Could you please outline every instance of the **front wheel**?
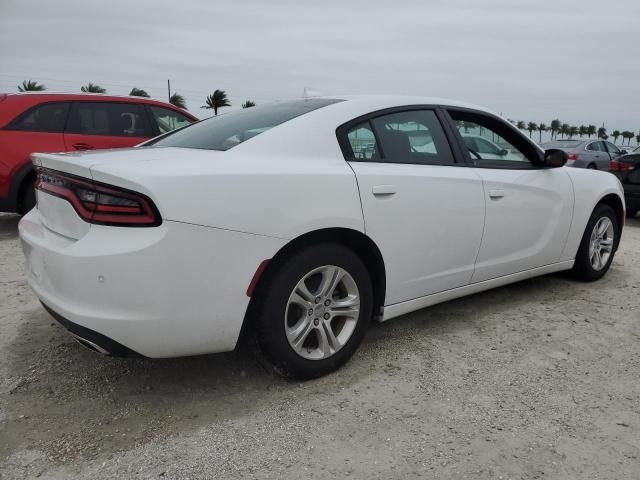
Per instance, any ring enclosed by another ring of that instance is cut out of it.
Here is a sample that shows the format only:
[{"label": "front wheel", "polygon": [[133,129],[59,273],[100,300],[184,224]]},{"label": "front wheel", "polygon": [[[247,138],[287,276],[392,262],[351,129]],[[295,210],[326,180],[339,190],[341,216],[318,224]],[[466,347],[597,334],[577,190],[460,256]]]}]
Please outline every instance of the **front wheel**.
[{"label": "front wheel", "polygon": [[335,244],[323,244],[304,248],[285,260],[270,277],[268,286],[258,296],[253,321],[255,338],[264,355],[281,375],[298,379],[311,379],[333,371],[348,361],[362,341],[373,310],[373,298],[371,281],[367,270],[361,259],[348,248]]},{"label": "front wheel", "polygon": [[601,204],[594,209],[582,238],[576,257],[574,266],[571,272],[574,278],[584,281],[592,281],[600,279],[608,270],[612,262],[619,239],[620,231],[616,214],[610,205]]}]

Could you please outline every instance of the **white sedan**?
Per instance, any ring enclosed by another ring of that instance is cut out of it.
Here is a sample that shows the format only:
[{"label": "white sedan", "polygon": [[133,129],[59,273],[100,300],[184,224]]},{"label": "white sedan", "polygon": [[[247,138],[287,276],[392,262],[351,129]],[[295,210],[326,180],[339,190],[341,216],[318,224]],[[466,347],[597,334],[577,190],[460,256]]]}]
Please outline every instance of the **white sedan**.
[{"label": "white sedan", "polygon": [[[254,339],[278,372],[296,378],[313,378],[338,368],[351,357],[361,342],[371,319],[384,321],[433,304],[540,275],[569,269],[578,280],[595,280],[607,273],[619,243],[625,214],[622,187],[610,173],[563,167],[567,155],[557,149],[544,152],[509,123],[479,107],[439,99],[378,96],[300,99],[213,117],[151,141],[141,148],[66,154],[33,154],[37,173],[37,206],[22,219],[19,226],[31,286],[47,310],[83,344],[104,354],[171,357],[233,350],[242,334]],[[485,158],[468,148],[457,125],[485,132],[518,157]],[[433,144],[423,152],[414,145]]]}]

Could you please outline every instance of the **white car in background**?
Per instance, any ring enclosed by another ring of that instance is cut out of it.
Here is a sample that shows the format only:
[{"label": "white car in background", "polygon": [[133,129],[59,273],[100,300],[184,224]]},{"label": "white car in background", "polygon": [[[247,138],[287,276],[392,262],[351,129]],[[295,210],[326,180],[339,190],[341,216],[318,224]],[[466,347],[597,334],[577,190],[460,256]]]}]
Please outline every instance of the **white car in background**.
[{"label": "white car in background", "polygon": [[482,159],[502,160],[521,161],[526,161],[526,158],[518,152],[511,152],[511,149],[502,148],[491,141],[481,136],[475,135],[471,135],[461,132],[461,133],[465,146],[474,154],[480,155]]},{"label": "white car in background", "polygon": [[[624,219],[623,191],[615,176],[602,172],[564,168],[566,153],[556,150],[544,152],[509,123],[483,109],[458,102],[427,98],[365,96],[298,100],[246,109],[205,120],[132,149],[64,154],[33,154],[37,173],[37,207],[21,219],[19,229],[28,268],[28,281],[46,309],[84,345],[106,354],[169,357],[227,351],[235,348],[242,331],[253,338],[278,371],[294,378],[312,378],[334,370],[350,358],[361,342],[371,318],[384,321],[437,303],[539,275],[568,269],[580,280],[595,280],[607,273],[619,243]],[[461,123],[493,134],[512,154],[498,155],[470,149],[456,125]]]}]

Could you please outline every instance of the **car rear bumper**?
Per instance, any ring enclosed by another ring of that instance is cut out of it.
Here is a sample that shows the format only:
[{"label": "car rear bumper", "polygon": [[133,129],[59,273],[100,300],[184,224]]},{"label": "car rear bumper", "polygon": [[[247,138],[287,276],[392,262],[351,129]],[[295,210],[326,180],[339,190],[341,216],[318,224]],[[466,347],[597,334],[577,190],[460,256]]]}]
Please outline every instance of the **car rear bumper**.
[{"label": "car rear bumper", "polygon": [[270,258],[286,241],[268,237],[168,221],[156,228],[130,228],[93,225],[82,238],[75,240],[56,234],[43,225],[39,210],[35,208],[21,219],[19,229],[27,264],[28,281],[38,297],[55,318],[75,335],[94,344],[110,353],[136,354],[157,358],[229,351],[235,348],[249,300],[246,290],[258,266],[264,259]]}]

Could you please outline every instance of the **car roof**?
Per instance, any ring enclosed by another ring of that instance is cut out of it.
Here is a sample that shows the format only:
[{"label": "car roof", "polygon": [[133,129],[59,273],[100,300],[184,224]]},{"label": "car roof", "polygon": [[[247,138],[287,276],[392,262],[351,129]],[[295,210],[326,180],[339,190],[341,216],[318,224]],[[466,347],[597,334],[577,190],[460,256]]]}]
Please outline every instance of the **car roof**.
[{"label": "car roof", "polygon": [[11,92],[6,94],[5,100],[15,100],[26,108],[36,105],[41,102],[48,101],[57,101],[64,100],[77,101],[81,100],[102,101],[141,103],[152,105],[160,106],[178,111],[184,114],[194,121],[199,120],[192,113],[163,101],[145,97],[107,94],[78,92],[32,91],[34,92]]},{"label": "car roof", "polygon": [[376,109],[392,108],[398,106],[423,105],[436,105],[452,107],[466,108],[485,112],[501,116],[484,107],[476,105],[472,103],[439,97],[398,95],[365,94],[363,95],[338,95],[323,97],[319,98],[331,98],[344,100],[352,104],[361,104],[370,106]]}]

